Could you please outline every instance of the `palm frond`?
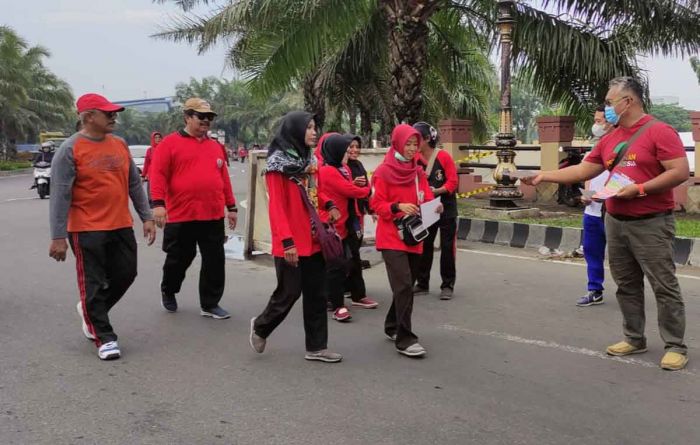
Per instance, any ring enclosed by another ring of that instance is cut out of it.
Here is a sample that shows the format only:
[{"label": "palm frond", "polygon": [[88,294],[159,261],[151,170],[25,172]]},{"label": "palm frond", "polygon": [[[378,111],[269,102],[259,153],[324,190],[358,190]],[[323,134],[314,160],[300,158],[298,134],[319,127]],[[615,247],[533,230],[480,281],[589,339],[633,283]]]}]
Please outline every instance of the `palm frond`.
[{"label": "palm frond", "polygon": [[684,55],[697,53],[700,47],[700,2],[694,0],[543,0],[544,7],[554,7],[580,23],[584,23],[594,31],[601,31],[611,35],[621,32],[620,28],[625,28],[624,32],[633,35],[636,48],[649,54]]},{"label": "palm frond", "polygon": [[521,4],[518,9],[513,43],[514,63],[521,77],[533,87],[535,92],[550,102],[559,103],[565,109],[578,116],[587,116],[594,105],[602,102],[610,79],[623,75],[643,77],[643,73],[637,65],[635,47],[627,34],[611,34],[604,37],[592,31],[586,26],[576,26],[559,18]]}]

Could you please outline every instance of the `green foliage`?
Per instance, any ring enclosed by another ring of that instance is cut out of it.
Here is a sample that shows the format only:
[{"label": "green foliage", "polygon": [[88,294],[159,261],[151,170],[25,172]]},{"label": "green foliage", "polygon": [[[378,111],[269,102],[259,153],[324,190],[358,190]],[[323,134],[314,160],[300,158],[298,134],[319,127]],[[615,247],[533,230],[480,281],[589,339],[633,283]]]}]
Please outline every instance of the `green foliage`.
[{"label": "green foliage", "polygon": [[72,113],[73,97],[69,86],[46,68],[43,64],[44,59],[50,56],[48,50],[39,46],[32,47],[9,27],[0,26],[0,146],[6,141],[24,138],[33,139],[42,130],[51,130],[60,129],[75,117]]},{"label": "green foliage", "polygon": [[31,168],[31,162],[25,161],[0,161],[0,171],[12,171],[22,169]]},{"label": "green foliage", "polygon": [[[263,143],[269,141],[275,121],[287,112],[301,107],[301,97],[297,94],[280,94],[274,95],[263,101],[254,99],[243,81],[237,80],[230,81],[213,77],[208,77],[200,80],[192,79],[186,83],[177,83],[174,95],[177,103],[183,104],[188,98],[197,97],[207,100],[218,115],[212,126],[212,130],[225,130],[227,137],[227,142],[233,145],[237,143],[249,144],[254,142]],[[119,114],[118,125],[115,133],[126,139],[129,144],[150,144],[150,134],[154,131],[158,131],[165,135],[184,127],[183,114],[179,107],[169,112],[155,113],[142,113],[128,109]]]},{"label": "green foliage", "polygon": [[679,132],[688,132],[692,130],[691,123],[689,115],[689,111],[677,105],[667,104],[660,104],[656,105],[652,105],[649,110],[650,114],[662,121],[667,123]]},{"label": "green foliage", "polygon": [[[497,2],[490,0],[443,0],[439,2],[406,0],[232,0],[213,7],[210,13],[202,15],[188,13],[192,8],[217,3],[210,0],[177,0],[184,13],[173,21],[156,37],[195,44],[202,52],[221,42],[229,47],[228,62],[248,80],[256,97],[266,97],[274,92],[304,89],[307,106],[324,113],[326,107],[346,113],[343,119],[334,119],[333,123],[347,121],[359,110],[364,132],[378,125],[386,130],[396,117],[396,98],[407,90],[418,96],[408,102],[424,105],[420,115],[433,122],[443,117],[469,117],[476,120],[476,131],[485,134],[492,125],[489,107],[494,92],[493,71],[486,55],[499,51]],[[513,66],[529,87],[528,93],[556,106],[559,112],[574,115],[587,124],[595,106],[603,101],[609,79],[622,75],[645,77],[635,61],[638,54],[683,55],[697,53],[700,48],[700,11],[697,0],[534,0],[516,2],[513,42]],[[427,58],[427,69],[417,90],[411,85],[393,91],[387,85],[397,85],[396,72],[408,67],[394,67],[388,55],[396,49],[397,39],[391,40],[391,32],[409,33],[417,27],[400,24],[408,18],[426,22],[429,29],[427,47],[404,38],[401,42],[426,53],[416,54],[416,59]],[[399,23],[390,30],[388,23]]]}]

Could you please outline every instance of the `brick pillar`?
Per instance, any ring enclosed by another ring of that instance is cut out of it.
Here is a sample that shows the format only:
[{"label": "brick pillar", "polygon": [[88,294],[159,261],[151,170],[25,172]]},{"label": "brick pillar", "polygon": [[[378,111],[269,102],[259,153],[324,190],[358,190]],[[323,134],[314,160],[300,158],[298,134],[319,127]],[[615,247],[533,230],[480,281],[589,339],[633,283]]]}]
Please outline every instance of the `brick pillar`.
[{"label": "brick pillar", "polygon": [[695,181],[696,183],[700,182],[700,111],[691,111],[689,114],[691,122],[693,139],[695,143],[694,169],[695,175]]},{"label": "brick pillar", "polygon": [[[575,118],[571,116],[545,116],[537,118],[539,140],[541,147],[541,156],[540,165],[542,171],[557,170],[559,162],[565,155],[559,152],[559,148],[562,146],[570,145],[573,140],[575,129]],[[547,203],[556,203],[558,184],[544,183],[536,186],[536,201]]]},{"label": "brick pillar", "polygon": [[572,116],[545,116],[536,118],[538,129],[539,140],[541,147],[541,169],[545,171],[558,169],[558,163],[565,156],[558,151],[561,146],[570,145],[573,140],[575,131],[575,118]]},{"label": "brick pillar", "polygon": [[465,154],[460,154],[459,145],[469,145],[472,141],[472,135],[473,121],[469,120],[449,119],[439,121],[438,128],[440,138],[440,142],[444,150],[448,151],[453,158],[457,160],[465,156]]}]

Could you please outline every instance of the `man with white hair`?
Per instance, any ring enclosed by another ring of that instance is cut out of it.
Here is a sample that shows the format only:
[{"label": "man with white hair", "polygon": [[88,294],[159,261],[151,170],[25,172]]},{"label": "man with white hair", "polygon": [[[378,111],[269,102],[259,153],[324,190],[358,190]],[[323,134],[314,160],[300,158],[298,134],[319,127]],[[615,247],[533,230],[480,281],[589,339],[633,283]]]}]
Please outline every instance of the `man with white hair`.
[{"label": "man with white hair", "polygon": [[144,236],[150,246],[155,240],[156,232],[153,219],[137,168],[123,139],[113,136],[117,113],[125,109],[96,94],[85,94],[78,99],[77,108],[82,124],[81,130],[63,142],[53,159],[50,209],[51,243],[48,255],[58,261],[65,261],[69,241],[76,258],[80,301],[76,307],[82,319],[84,336],[96,342],[99,358],[103,360],[119,359],[121,352],[108,313],[127,291],[137,275],[137,249],[129,203],[129,197],[143,223]]}]

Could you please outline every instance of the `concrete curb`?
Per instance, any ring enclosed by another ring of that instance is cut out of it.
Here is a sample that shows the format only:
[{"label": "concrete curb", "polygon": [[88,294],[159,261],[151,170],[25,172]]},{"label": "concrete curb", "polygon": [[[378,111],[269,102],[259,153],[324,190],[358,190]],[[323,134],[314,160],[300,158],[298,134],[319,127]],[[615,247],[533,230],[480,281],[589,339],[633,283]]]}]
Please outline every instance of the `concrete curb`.
[{"label": "concrete curb", "polygon": [[700,266],[700,242],[695,242],[690,254],[688,264],[692,266]]},{"label": "concrete curb", "polygon": [[29,174],[33,172],[33,168],[25,168],[27,169],[23,169],[4,171],[0,171],[0,177],[4,177],[17,176]]},{"label": "concrete curb", "polygon": [[[553,251],[558,250],[569,254],[582,245],[583,229],[574,228],[565,228],[548,226],[536,224],[525,224],[508,221],[496,221],[459,217],[458,222],[458,229],[457,236],[458,240],[464,240],[509,246],[516,248],[531,248],[538,249],[544,246]],[[675,237],[674,242],[674,261],[678,264],[683,265],[700,266],[700,239]]]}]

